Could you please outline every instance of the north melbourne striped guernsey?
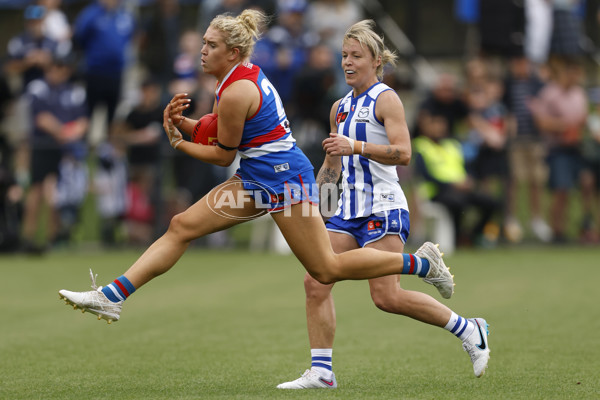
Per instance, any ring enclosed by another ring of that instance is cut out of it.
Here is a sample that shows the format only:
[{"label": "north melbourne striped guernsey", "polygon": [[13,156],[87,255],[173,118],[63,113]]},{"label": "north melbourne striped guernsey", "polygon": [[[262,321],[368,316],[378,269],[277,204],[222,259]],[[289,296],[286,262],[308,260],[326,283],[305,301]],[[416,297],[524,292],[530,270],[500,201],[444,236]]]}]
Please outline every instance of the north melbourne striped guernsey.
[{"label": "north melbourne striped guernsey", "polygon": [[[336,214],[346,220],[355,218],[366,217],[378,212],[400,208],[408,210],[407,200],[398,180],[396,165],[385,165],[358,155],[342,156],[343,190],[340,197]],[[365,92],[354,98],[352,90],[341,100],[337,110],[336,119],[338,133],[352,139],[374,144],[390,145],[383,123],[375,117],[375,108],[377,99],[382,92],[393,89],[382,83],[378,82],[372,86]]]}]

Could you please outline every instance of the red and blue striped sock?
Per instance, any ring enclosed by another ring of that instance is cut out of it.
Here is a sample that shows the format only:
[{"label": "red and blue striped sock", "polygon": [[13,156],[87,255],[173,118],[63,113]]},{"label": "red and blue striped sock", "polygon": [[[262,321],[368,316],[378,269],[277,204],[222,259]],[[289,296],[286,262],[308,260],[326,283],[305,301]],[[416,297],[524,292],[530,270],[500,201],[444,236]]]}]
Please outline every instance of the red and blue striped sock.
[{"label": "red and blue striped sock", "polygon": [[429,261],[425,258],[419,257],[413,254],[403,254],[403,258],[404,262],[403,267],[401,274],[408,274],[417,275],[420,277],[425,277],[429,271],[430,267]]},{"label": "red and blue striped sock", "polygon": [[135,292],[135,288],[125,276],[121,276],[108,285],[102,288],[102,291],[109,300],[113,302],[117,302],[124,301],[128,297]]}]

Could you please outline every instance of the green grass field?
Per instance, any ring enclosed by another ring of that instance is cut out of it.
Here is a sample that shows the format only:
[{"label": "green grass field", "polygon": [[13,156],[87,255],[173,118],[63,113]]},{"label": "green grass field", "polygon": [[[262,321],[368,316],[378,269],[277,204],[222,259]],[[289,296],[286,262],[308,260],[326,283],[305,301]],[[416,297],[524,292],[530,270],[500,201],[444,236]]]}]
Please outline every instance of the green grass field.
[{"label": "green grass field", "polygon": [[[457,284],[455,296],[445,303],[464,317],[483,316],[490,322],[491,361],[485,377],[474,378],[470,361],[457,339],[442,329],[379,311],[371,303],[366,282],[342,282],[334,290],[339,324],[334,352],[334,367],[340,387],[333,391],[282,391],[274,388],[278,383],[298,377],[309,366],[310,356],[305,325],[302,269],[294,257],[244,252],[189,251],[174,269],[136,292],[126,303],[120,322],[110,325],[67,307],[58,297],[58,289],[85,290],[89,288],[88,267],[99,274],[98,284],[105,284],[123,272],[139,252],[59,251],[44,258],[0,257],[0,399],[438,399],[600,399],[600,290],[600,248],[518,248],[481,251],[461,251],[447,258]],[[424,291],[440,299],[434,288],[413,277],[405,277],[403,287]]]}]

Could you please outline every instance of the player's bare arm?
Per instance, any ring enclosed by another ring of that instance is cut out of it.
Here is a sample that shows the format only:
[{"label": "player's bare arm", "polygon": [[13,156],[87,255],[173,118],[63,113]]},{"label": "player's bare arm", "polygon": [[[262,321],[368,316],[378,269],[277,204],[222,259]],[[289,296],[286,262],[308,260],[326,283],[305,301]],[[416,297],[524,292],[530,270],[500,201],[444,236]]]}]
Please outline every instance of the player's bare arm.
[{"label": "player's bare arm", "polygon": [[392,165],[408,165],[410,161],[412,153],[409,130],[406,121],[404,109],[402,102],[395,92],[389,90],[382,93],[378,98],[375,110],[377,118],[384,123],[390,145],[381,145],[370,143],[365,143],[364,151],[362,153],[363,156],[383,164]]},{"label": "player's bare arm", "polygon": [[[322,185],[330,183],[335,184],[338,182],[342,167],[340,157],[326,154],[325,159],[319,171],[316,179],[319,189],[321,189]],[[340,100],[338,100],[333,105],[330,112],[330,133],[337,133],[336,113]],[[329,140],[329,138],[323,141],[323,146]]]},{"label": "player's bare arm", "polygon": [[[385,91],[378,97],[376,108],[376,115],[379,120],[383,122],[388,136],[389,145],[382,145],[359,141],[350,141],[346,137],[332,133],[330,138],[326,139],[323,143],[323,147],[329,156],[346,156],[354,154],[358,154],[386,165],[408,165],[410,161],[412,152],[409,132],[407,127],[403,105],[395,92],[391,91]],[[338,108],[334,105],[333,111]]]}]

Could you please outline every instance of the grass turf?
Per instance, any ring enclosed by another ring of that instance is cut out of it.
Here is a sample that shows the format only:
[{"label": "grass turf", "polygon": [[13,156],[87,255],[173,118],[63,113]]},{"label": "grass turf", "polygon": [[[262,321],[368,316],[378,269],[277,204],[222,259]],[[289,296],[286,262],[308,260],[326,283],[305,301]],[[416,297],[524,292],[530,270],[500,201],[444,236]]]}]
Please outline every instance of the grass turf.
[{"label": "grass turf", "polygon": [[[295,257],[243,252],[189,251],[173,270],[144,287],[127,301],[120,321],[111,325],[67,308],[58,298],[58,289],[87,290],[89,266],[99,274],[98,284],[105,284],[119,275],[138,257],[138,252],[56,252],[44,258],[9,256],[0,257],[0,399],[400,399],[590,399],[600,397],[599,294],[596,283],[600,280],[600,250],[589,248],[518,248],[481,251],[463,251],[447,258],[457,283],[455,297],[443,302],[463,316],[484,316],[491,325],[490,346],[492,350],[488,372],[481,379],[474,378],[469,358],[456,338],[441,329],[376,310],[370,299],[366,282],[343,282],[334,287],[338,324],[333,364],[340,387],[333,391],[280,391],[275,384],[298,377],[310,365],[305,323],[302,270]],[[402,287],[424,291],[440,299],[435,289],[414,277],[405,277]]]}]

